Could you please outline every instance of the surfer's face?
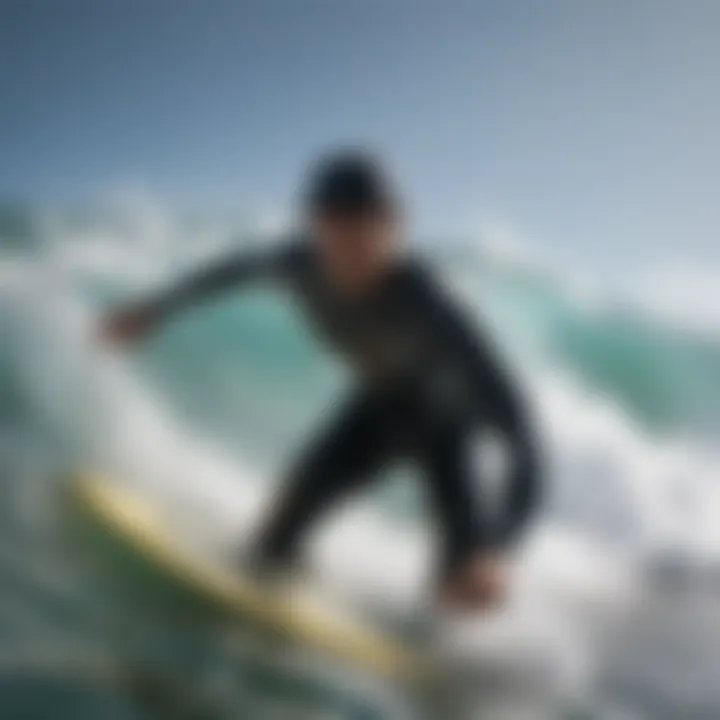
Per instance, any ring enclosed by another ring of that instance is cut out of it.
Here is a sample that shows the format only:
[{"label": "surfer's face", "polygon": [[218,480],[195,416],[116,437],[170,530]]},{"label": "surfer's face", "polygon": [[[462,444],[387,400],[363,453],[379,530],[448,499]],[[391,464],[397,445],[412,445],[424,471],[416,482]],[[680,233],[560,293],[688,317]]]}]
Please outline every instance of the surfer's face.
[{"label": "surfer's face", "polygon": [[331,280],[343,291],[351,293],[360,292],[372,286],[385,272],[392,263],[399,242],[400,232],[400,222],[395,214],[378,212],[366,213],[346,213],[338,212],[320,214],[313,219],[313,232],[318,244],[321,261]]}]

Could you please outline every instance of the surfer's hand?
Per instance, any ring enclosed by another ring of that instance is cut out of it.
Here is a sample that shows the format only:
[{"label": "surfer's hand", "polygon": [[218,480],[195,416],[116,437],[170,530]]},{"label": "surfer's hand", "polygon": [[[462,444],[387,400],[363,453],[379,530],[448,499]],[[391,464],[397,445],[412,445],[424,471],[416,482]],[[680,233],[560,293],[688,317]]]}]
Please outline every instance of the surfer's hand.
[{"label": "surfer's hand", "polygon": [[492,610],[503,604],[508,594],[509,578],[509,569],[507,560],[501,554],[489,552],[481,552],[466,560],[451,577],[443,589],[441,598],[444,605],[450,609],[463,612],[477,610]]},{"label": "surfer's hand", "polygon": [[100,329],[100,336],[103,341],[110,344],[130,344],[140,341],[151,333],[161,322],[160,314],[149,307],[136,306],[110,315],[103,322]]}]

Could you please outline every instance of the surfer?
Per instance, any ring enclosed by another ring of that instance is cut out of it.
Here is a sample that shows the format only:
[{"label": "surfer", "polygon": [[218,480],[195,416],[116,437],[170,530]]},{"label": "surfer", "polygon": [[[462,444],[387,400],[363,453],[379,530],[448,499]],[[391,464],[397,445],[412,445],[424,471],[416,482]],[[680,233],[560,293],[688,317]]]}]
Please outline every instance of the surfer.
[{"label": "surfer", "polygon": [[[441,538],[437,597],[444,605],[459,610],[485,609],[498,605],[506,597],[512,550],[539,500],[538,456],[534,434],[522,399],[486,332],[472,322],[423,261],[403,247],[403,211],[396,188],[378,159],[360,151],[341,151],[322,160],[308,179],[303,205],[303,230],[272,248],[244,249],[155,295],[109,316],[101,332],[112,342],[133,342],[148,335],[176,313],[225,290],[259,281],[274,281],[286,288],[306,313],[318,335],[353,368],[358,382],[289,470],[280,495],[258,535],[255,556],[263,568],[289,568],[295,563],[304,534],[331,504],[368,483],[394,460],[410,459],[425,479]],[[482,496],[483,474],[478,457],[478,438],[489,429],[504,439],[510,460],[500,510]]]}]

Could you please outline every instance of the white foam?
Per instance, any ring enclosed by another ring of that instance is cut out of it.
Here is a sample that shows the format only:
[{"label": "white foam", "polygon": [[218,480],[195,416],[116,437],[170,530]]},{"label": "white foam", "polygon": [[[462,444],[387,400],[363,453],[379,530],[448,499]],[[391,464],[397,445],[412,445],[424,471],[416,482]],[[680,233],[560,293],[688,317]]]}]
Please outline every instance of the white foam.
[{"label": "white foam", "polygon": [[[720,560],[720,531],[716,522],[720,485],[718,458],[678,440],[662,445],[638,429],[615,403],[585,391],[573,377],[535,376],[533,384],[539,417],[550,448],[552,497],[555,514],[548,516],[522,555],[512,603],[503,613],[463,625],[462,630],[446,629],[444,651],[470,668],[519,667],[529,658],[544,668],[551,668],[559,685],[580,686],[571,669],[587,670],[598,637],[634,600],[639,570],[648,557],[671,546],[712,565]],[[137,377],[132,363],[99,351],[92,339],[93,317],[78,291],[78,279],[111,275],[115,280],[137,284],[168,271],[167,224],[150,222],[133,241],[110,232],[85,238],[74,235],[62,247],[52,244],[36,264],[3,264],[0,278],[2,319],[13,318],[19,342],[3,350],[17,353],[27,393],[39,413],[62,434],[72,427],[110,472],[126,478],[165,506],[186,534],[206,547],[232,548],[251,527],[267,497],[267,486],[253,469],[242,465],[211,438],[199,438],[175,419],[158,396]],[[431,537],[419,527],[397,526],[374,508],[360,506],[334,518],[314,543],[313,552],[323,580],[369,603],[386,603],[395,613],[422,602],[431,552]]]},{"label": "white foam", "polygon": [[633,278],[625,294],[634,301],[636,306],[650,316],[665,324],[669,324],[687,332],[697,333],[716,341],[720,340],[720,297],[717,280],[720,274],[717,262],[701,263],[691,263],[683,259],[672,262],[663,263],[645,270],[640,275]]}]

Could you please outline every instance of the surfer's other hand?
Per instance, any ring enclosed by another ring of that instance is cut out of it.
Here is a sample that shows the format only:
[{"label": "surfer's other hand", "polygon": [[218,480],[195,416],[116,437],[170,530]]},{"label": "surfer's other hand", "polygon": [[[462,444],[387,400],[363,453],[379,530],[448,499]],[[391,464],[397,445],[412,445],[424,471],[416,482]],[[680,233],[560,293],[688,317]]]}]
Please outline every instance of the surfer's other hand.
[{"label": "surfer's other hand", "polygon": [[160,322],[160,314],[147,307],[138,306],[112,313],[103,320],[100,329],[101,340],[106,343],[123,345],[137,342],[148,336]]},{"label": "surfer's other hand", "polygon": [[475,611],[486,611],[495,609],[503,604],[507,598],[509,583],[509,566],[506,558],[500,554],[481,551],[471,557],[456,570],[447,581],[441,592],[441,603],[450,609],[462,612]]}]

